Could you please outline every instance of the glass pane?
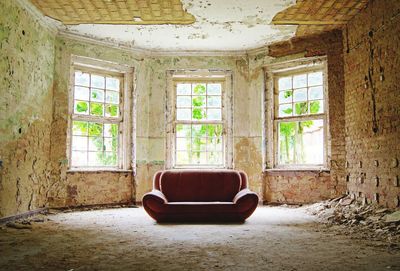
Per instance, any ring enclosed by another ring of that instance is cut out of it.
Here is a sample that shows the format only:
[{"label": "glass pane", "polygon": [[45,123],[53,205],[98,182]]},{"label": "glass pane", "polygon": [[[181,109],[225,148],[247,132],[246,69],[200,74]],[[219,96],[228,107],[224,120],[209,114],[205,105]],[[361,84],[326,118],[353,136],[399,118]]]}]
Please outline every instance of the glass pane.
[{"label": "glass pane", "polygon": [[177,109],[177,120],[191,120],[191,109]]},{"label": "glass pane", "polygon": [[104,91],[99,89],[91,89],[91,101],[102,102],[104,102]]},{"label": "glass pane", "polygon": [[221,95],[221,84],[208,84],[207,87],[207,95]]},{"label": "glass pane", "polygon": [[323,99],[323,87],[321,86],[317,86],[319,87],[313,87],[309,88],[309,100],[319,99]]},{"label": "glass pane", "polygon": [[73,121],[73,127],[72,134],[75,135],[87,135],[88,133],[88,124],[87,122],[79,121]]},{"label": "glass pane", "polygon": [[96,75],[92,75],[91,78],[91,87],[103,89],[105,88],[105,78],[102,76]]},{"label": "glass pane", "polygon": [[207,99],[207,106],[210,107],[221,107],[222,105],[221,101],[221,97],[219,96],[208,96]]},{"label": "glass pane", "polygon": [[222,153],[220,152],[208,152],[207,155],[208,164],[215,165],[222,165],[223,163],[222,157]]},{"label": "glass pane", "polygon": [[176,154],[176,164],[184,165],[185,164],[189,164],[190,162],[190,153],[187,151],[177,151]]},{"label": "glass pane", "polygon": [[119,93],[114,91],[106,91],[106,102],[109,103],[115,104],[119,104]]},{"label": "glass pane", "polygon": [[206,125],[192,125],[192,137],[200,137],[204,135],[205,135],[206,127]]},{"label": "glass pane", "polygon": [[206,152],[192,152],[192,164],[199,164],[197,165],[207,164],[207,159]]},{"label": "glass pane", "polygon": [[87,115],[89,112],[89,103],[84,101],[75,101],[74,112],[74,113],[78,114],[82,114]]},{"label": "glass pane", "polygon": [[101,123],[97,123],[89,122],[89,136],[102,136],[103,132],[103,125]]},{"label": "glass pane", "polygon": [[192,112],[192,116],[193,120],[202,120],[206,118],[206,113],[205,109],[198,108],[194,108]]},{"label": "glass pane", "polygon": [[323,105],[323,100],[317,100],[315,101],[311,101],[310,104],[310,113],[312,114],[323,113],[324,110]]},{"label": "glass pane", "polygon": [[221,109],[208,109],[207,112],[207,119],[210,120],[222,120],[222,118]]},{"label": "glass pane", "polygon": [[109,90],[114,90],[119,91],[119,88],[120,84],[119,79],[107,77],[106,80],[106,89]]},{"label": "glass pane", "polygon": [[193,95],[202,95],[206,94],[206,85],[204,84],[193,84]]},{"label": "glass pane", "polygon": [[76,71],[75,74],[75,85],[85,86],[89,86],[89,74],[87,73],[83,73],[80,71]]},{"label": "glass pane", "polygon": [[119,115],[119,106],[117,105],[106,104],[105,113],[106,111],[106,116],[109,117],[118,117]]},{"label": "glass pane", "polygon": [[192,99],[192,103],[193,107],[205,107],[206,105],[206,96],[193,96]]},{"label": "glass pane", "polygon": [[292,102],[292,99],[293,91],[289,90],[285,91],[283,91],[279,92],[279,102],[280,104],[284,103],[288,103]]},{"label": "glass pane", "polygon": [[292,122],[283,122],[279,123],[279,164],[323,164],[323,152],[324,148],[323,135],[323,120],[308,120],[310,121]]},{"label": "glass pane", "polygon": [[205,137],[195,137],[193,138],[192,139],[192,151],[206,151],[206,145],[207,141]]},{"label": "glass pane", "polygon": [[307,86],[307,74],[302,74],[300,75],[295,75],[293,78],[293,88],[302,88]]},{"label": "glass pane", "polygon": [[205,125],[204,128],[207,131],[206,134],[209,137],[221,136],[222,134],[222,125],[216,124],[212,124],[208,125]]},{"label": "glass pane", "polygon": [[74,99],[81,100],[89,101],[89,88],[83,87],[79,87],[75,86],[74,93]]},{"label": "glass pane", "polygon": [[103,155],[103,157],[102,162],[104,166],[117,166],[118,162],[117,156],[117,152],[105,152]]},{"label": "glass pane", "polygon": [[208,142],[207,146],[207,150],[210,151],[222,151],[222,137],[215,137],[213,138],[208,138],[207,141]]},{"label": "glass pane", "polygon": [[104,150],[107,151],[111,151],[116,152],[118,148],[118,143],[117,138],[104,138]]},{"label": "glass pane", "polygon": [[89,152],[88,155],[88,165],[91,166],[99,166],[103,165],[103,153],[101,152]]},{"label": "glass pane", "polygon": [[118,124],[104,124],[104,136],[107,137],[117,137],[118,135]]},{"label": "glass pane", "polygon": [[294,106],[295,110],[294,115],[303,115],[308,113],[308,106],[307,102],[298,102],[300,103],[295,103]]},{"label": "glass pane", "polygon": [[90,102],[90,114],[96,116],[103,116],[104,114],[104,104],[92,102],[91,104]]},{"label": "glass pane", "polygon": [[317,72],[313,73],[309,73],[308,76],[308,85],[311,86],[318,85],[322,85],[323,83],[323,76],[322,72]]},{"label": "glass pane", "polygon": [[307,101],[307,89],[305,88],[301,89],[298,89],[293,91],[293,100],[294,102],[301,101]]},{"label": "glass pane", "polygon": [[191,107],[191,96],[177,96],[177,107]]},{"label": "glass pane", "polygon": [[79,150],[83,151],[87,150],[88,144],[88,138],[83,136],[73,136],[72,141],[72,150]]},{"label": "glass pane", "polygon": [[87,164],[87,152],[85,151],[72,151],[71,156],[71,166],[75,167],[82,166],[86,166]]},{"label": "glass pane", "polygon": [[177,95],[190,95],[191,93],[191,84],[177,84]]},{"label": "glass pane", "polygon": [[191,141],[189,136],[188,138],[177,138],[176,141],[176,149],[179,150],[190,150],[191,148],[190,149],[191,145]]},{"label": "glass pane", "polygon": [[278,87],[279,91],[284,90],[288,90],[292,88],[292,78],[290,77],[281,77],[283,78],[279,78],[278,83]]},{"label": "glass pane", "polygon": [[102,137],[89,137],[89,151],[102,151],[104,150],[103,139]]},{"label": "glass pane", "polygon": [[178,124],[176,127],[176,131],[177,137],[190,137],[191,135],[191,125]]},{"label": "glass pane", "polygon": [[282,104],[284,105],[279,105],[279,117],[292,116],[293,111],[292,106],[292,104]]}]

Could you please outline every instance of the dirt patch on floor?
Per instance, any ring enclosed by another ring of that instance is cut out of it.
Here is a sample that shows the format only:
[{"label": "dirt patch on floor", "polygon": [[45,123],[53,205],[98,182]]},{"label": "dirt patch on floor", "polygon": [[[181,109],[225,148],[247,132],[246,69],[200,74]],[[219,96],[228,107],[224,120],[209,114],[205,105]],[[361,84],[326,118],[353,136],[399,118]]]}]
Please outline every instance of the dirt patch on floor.
[{"label": "dirt patch on floor", "polygon": [[389,248],[379,241],[352,239],[333,230],[324,230],[315,217],[307,213],[305,208],[261,207],[243,224],[157,224],[140,208],[127,208],[53,214],[45,217],[49,221],[32,222],[29,229],[16,229],[3,226],[0,231],[0,270],[308,270],[400,270],[400,254],[398,250]]}]

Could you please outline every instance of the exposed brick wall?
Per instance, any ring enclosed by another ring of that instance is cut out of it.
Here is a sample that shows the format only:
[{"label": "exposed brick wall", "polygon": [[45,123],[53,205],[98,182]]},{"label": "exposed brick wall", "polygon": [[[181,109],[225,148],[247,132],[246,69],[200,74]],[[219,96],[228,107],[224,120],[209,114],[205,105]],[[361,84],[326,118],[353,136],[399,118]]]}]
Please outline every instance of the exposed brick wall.
[{"label": "exposed brick wall", "polygon": [[288,41],[274,44],[269,47],[269,55],[273,57],[284,57],[297,54],[303,54],[307,57],[327,55],[328,73],[329,128],[331,156],[330,173],[292,171],[267,172],[265,176],[265,200],[271,202],[309,203],[337,196],[346,192],[345,170],[345,166],[344,97],[343,53],[342,44],[342,33],[338,30],[315,36],[294,38]]},{"label": "exposed brick wall", "polygon": [[374,202],[393,208],[399,206],[400,150],[400,91],[399,87],[400,77],[400,1],[395,0],[370,1],[367,8],[350,21],[347,27],[348,32],[344,39],[344,47],[346,138],[348,191],[353,197],[369,203]]}]

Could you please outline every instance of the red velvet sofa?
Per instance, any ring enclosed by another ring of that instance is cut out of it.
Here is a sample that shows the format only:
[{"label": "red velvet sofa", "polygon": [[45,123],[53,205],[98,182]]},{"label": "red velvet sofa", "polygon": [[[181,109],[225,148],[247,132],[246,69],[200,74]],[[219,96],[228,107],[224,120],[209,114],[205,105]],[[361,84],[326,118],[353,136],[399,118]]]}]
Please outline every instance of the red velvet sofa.
[{"label": "red velvet sofa", "polygon": [[248,184],[247,176],[244,172],[232,170],[167,170],[158,172],[154,175],[153,182],[153,190],[143,196],[142,204],[147,213],[158,222],[244,222],[255,210],[258,204],[259,199],[256,193],[252,192],[247,188]]}]

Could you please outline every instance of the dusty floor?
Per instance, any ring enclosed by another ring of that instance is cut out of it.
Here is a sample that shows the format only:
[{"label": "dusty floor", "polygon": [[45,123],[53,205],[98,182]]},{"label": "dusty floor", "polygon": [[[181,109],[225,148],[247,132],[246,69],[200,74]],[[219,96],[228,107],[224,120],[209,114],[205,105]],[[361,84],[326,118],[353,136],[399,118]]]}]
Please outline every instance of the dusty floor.
[{"label": "dusty floor", "polygon": [[222,270],[390,270],[400,270],[400,251],[387,248],[381,243],[355,239],[329,231],[315,221],[314,217],[306,214],[304,208],[260,207],[245,224],[199,225],[195,224],[177,225],[173,224],[157,225],[147,216],[142,208],[128,208],[66,213],[62,213],[46,216],[51,220],[41,223],[33,223],[32,229],[14,229],[3,226],[0,231],[0,270]]}]

